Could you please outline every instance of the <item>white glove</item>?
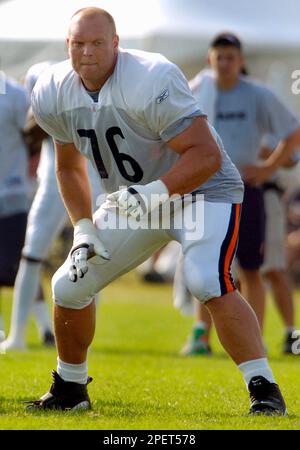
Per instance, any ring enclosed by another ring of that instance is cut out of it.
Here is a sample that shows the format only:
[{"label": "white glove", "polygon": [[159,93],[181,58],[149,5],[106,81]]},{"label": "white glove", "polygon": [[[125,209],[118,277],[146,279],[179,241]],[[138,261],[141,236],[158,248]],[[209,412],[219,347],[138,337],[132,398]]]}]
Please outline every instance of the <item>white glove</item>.
[{"label": "white glove", "polygon": [[120,213],[135,218],[147,214],[169,199],[169,193],[167,187],[161,180],[159,180],[143,185],[134,185],[120,190],[110,194],[107,196],[107,200],[117,203]]},{"label": "white glove", "polygon": [[96,228],[90,219],[84,218],[77,222],[74,227],[74,236],[73,245],[70,253],[72,262],[69,272],[69,278],[72,282],[76,282],[78,278],[83,278],[88,270],[88,260],[95,256],[101,257],[104,260],[110,260],[110,256],[108,252],[104,247],[98,236],[97,230]]}]

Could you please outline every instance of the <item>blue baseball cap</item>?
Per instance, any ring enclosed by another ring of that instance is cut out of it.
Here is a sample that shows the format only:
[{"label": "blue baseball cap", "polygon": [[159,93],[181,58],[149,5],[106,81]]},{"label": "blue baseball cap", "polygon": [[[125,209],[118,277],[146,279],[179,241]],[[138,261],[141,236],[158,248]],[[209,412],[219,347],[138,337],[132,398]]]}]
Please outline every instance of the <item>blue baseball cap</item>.
[{"label": "blue baseball cap", "polygon": [[232,33],[228,32],[223,32],[215,36],[210,45],[210,48],[214,48],[218,46],[232,46],[240,50],[242,50],[242,45],[240,40],[237,36]]}]

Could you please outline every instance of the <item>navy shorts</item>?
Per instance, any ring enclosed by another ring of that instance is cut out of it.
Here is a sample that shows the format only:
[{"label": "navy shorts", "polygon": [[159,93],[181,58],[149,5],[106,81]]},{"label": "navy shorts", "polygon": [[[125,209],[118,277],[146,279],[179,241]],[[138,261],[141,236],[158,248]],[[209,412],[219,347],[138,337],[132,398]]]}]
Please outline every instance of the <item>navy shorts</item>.
[{"label": "navy shorts", "polygon": [[27,221],[27,213],[19,213],[15,215],[0,218],[0,286],[13,286],[18,269],[21,256],[21,252],[24,244]]},{"label": "navy shorts", "polygon": [[253,187],[245,184],[244,200],[242,206],[239,235],[239,240],[236,254],[240,267],[246,270],[258,270],[263,263],[264,257],[265,224],[265,216],[263,190],[261,187]]}]

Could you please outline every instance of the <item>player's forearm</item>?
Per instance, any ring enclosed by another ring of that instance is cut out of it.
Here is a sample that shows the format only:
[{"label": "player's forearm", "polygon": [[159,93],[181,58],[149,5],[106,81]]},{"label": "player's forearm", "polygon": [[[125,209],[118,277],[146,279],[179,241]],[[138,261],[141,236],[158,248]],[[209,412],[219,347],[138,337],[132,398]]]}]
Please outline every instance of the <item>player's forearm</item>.
[{"label": "player's forearm", "polygon": [[88,177],[84,170],[64,168],[65,169],[57,169],[56,174],[61,195],[73,225],[79,220],[83,218],[88,218],[92,219],[92,198],[90,185]]},{"label": "player's forearm", "polygon": [[175,194],[181,194],[179,195],[187,194],[206,182],[210,177],[220,169],[222,160],[220,149],[217,145],[211,144],[213,145],[208,144],[204,149],[197,147],[192,147],[182,154],[180,158],[172,168],[161,177],[161,179],[167,187],[170,195]]}]

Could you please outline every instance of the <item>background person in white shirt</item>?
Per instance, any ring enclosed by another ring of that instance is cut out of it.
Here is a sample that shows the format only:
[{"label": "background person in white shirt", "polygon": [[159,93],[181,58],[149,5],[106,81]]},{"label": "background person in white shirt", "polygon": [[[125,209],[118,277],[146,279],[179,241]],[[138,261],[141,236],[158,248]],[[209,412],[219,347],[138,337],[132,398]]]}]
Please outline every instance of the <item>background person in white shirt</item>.
[{"label": "background person in white shirt", "polygon": [[[42,329],[41,333],[45,344],[49,345],[54,343],[47,302],[38,300],[39,295],[40,278],[42,266],[47,257],[51,244],[69,221],[66,210],[59,193],[55,173],[55,152],[52,138],[42,130],[36,122],[31,110],[27,119],[27,130],[36,146],[39,142],[41,146],[41,154],[37,172],[38,176],[38,188],[29,212],[25,241],[22,251],[22,256],[15,284],[10,329],[7,339],[1,343],[1,349],[6,352],[15,349],[25,349],[25,334],[29,316],[32,308],[39,317]],[[38,78],[38,77],[54,63],[48,61],[32,65],[25,76],[25,83],[29,96]],[[94,169],[89,165],[89,172],[93,193],[93,204],[95,210],[97,198],[103,191],[100,181]]]}]

